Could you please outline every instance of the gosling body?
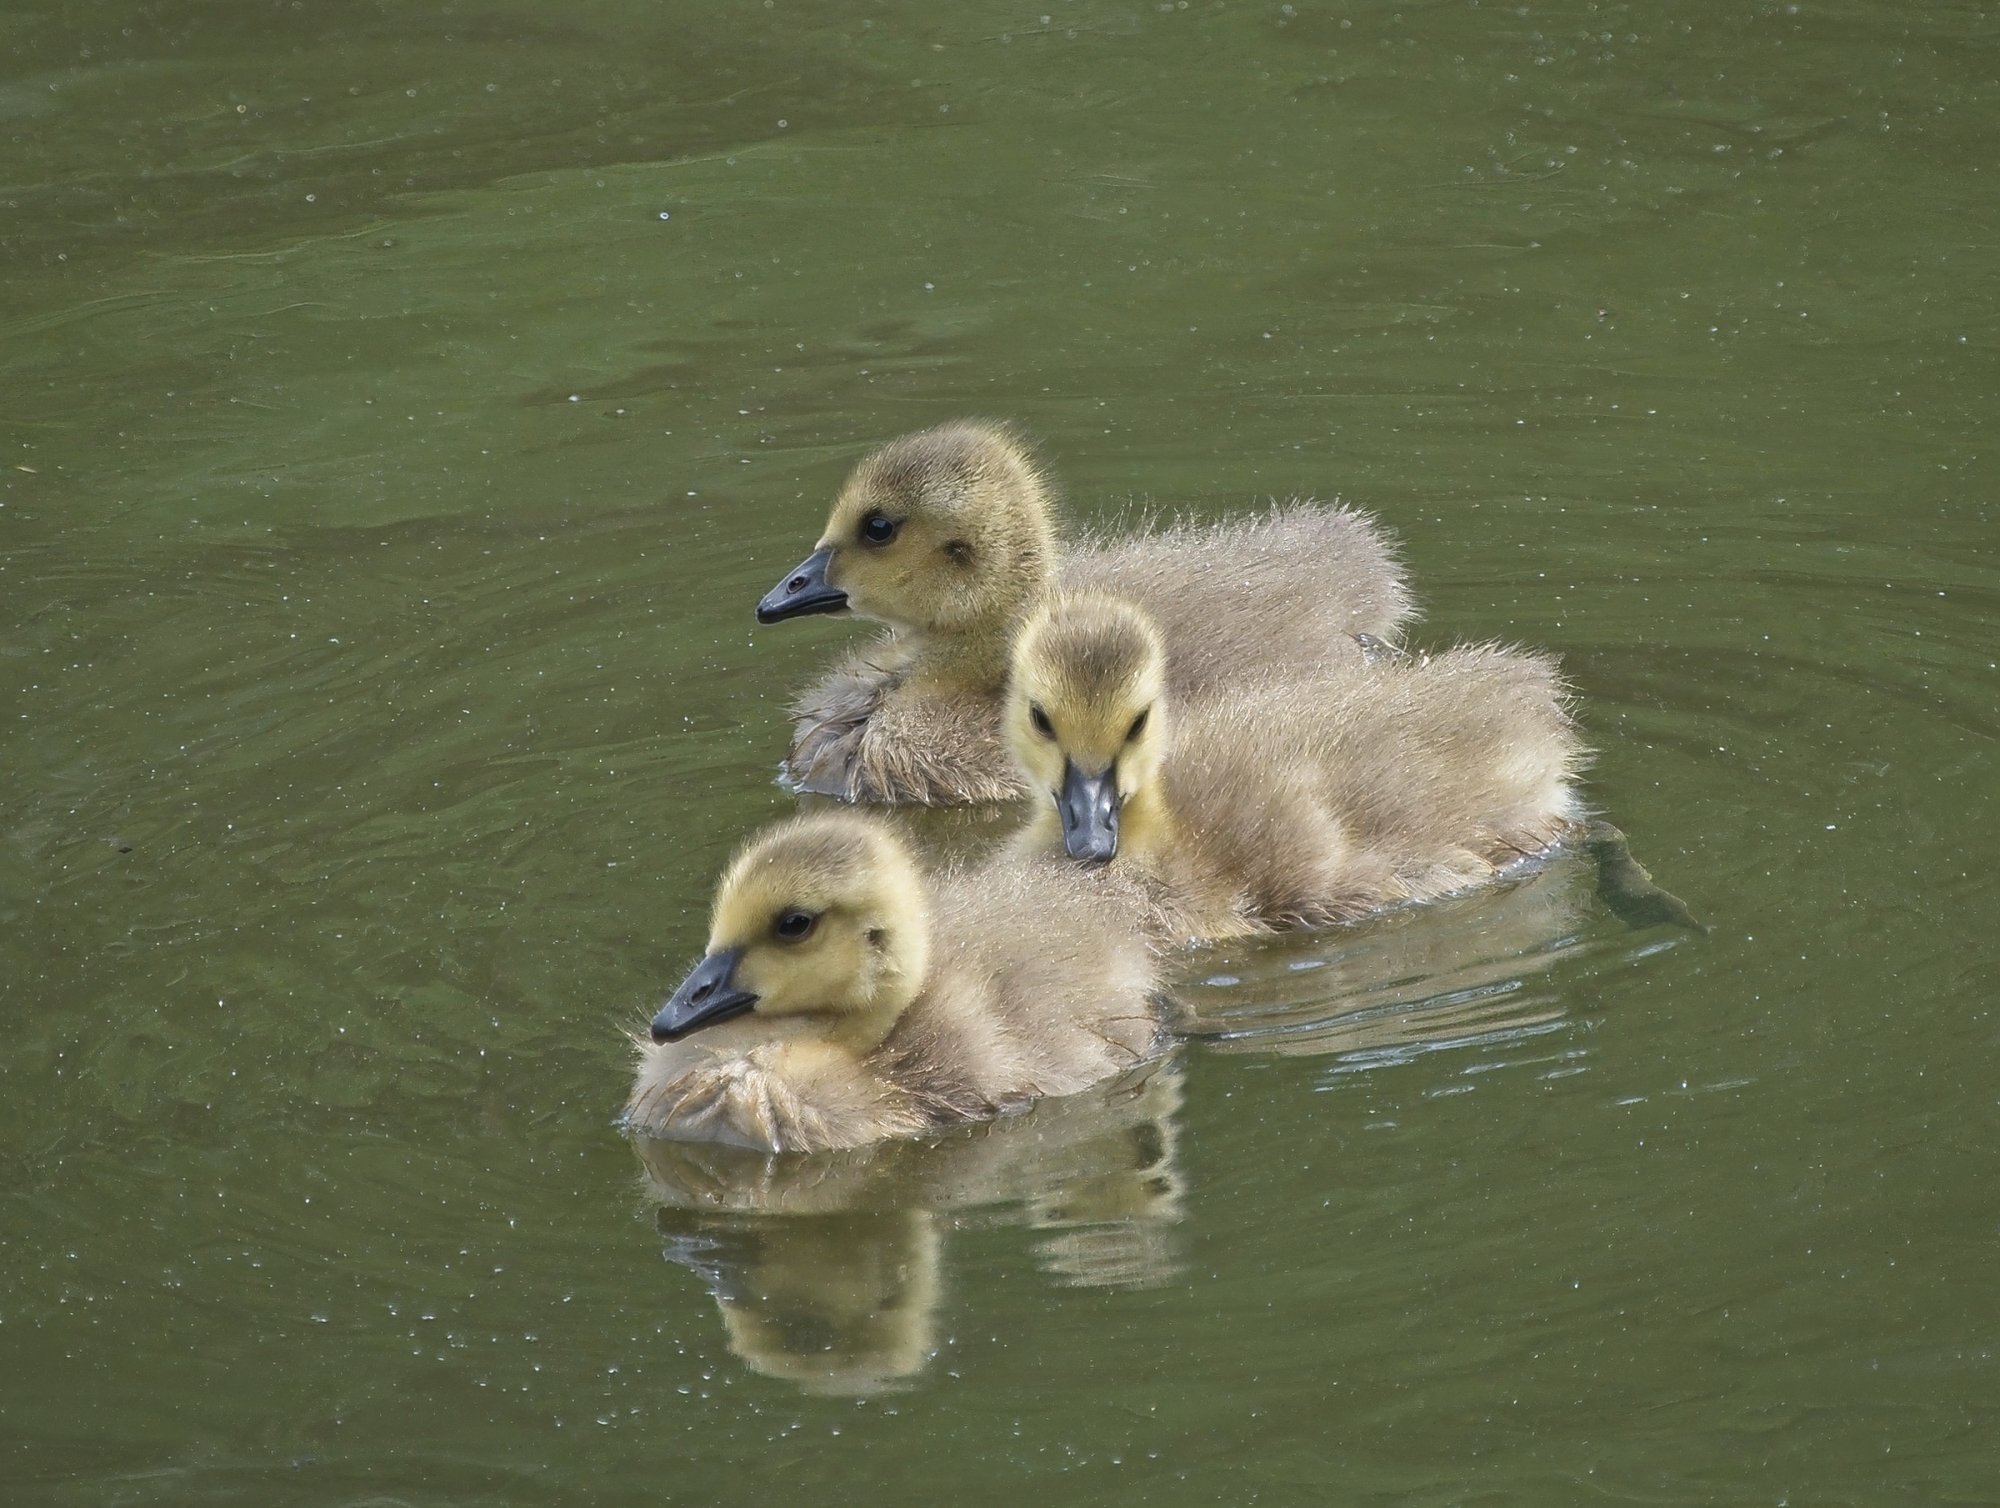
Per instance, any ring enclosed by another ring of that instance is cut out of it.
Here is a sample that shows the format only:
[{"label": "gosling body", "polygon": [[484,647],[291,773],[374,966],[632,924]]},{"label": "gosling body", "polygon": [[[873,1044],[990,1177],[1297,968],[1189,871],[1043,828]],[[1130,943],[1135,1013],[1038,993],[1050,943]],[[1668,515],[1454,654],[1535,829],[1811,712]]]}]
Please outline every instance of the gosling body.
[{"label": "gosling body", "polygon": [[1392,905],[1435,899],[1489,880],[1508,864],[1562,840],[1584,814],[1574,781],[1584,756],[1553,658],[1493,645],[1464,646],[1432,656],[1369,656],[1320,678],[1255,680],[1185,704],[1171,695],[1158,628],[1143,611],[1119,598],[1084,596],[1055,598],[1022,630],[1008,706],[1007,733],[1036,809],[1014,849],[1019,854],[1065,854],[1146,886],[1162,937],[1199,941],[1349,920]]},{"label": "gosling body", "polygon": [[886,633],[847,657],[797,701],[787,773],[800,789],[853,801],[948,805],[1009,799],[1024,789],[1006,750],[1001,718],[1013,636],[1024,615],[1053,589],[1105,591],[1127,597],[1152,612],[1165,644],[1168,683],[1176,696],[1197,696],[1256,667],[1308,670],[1357,658],[1356,635],[1393,643],[1413,608],[1392,544],[1368,514],[1345,507],[1299,500],[1227,523],[1172,522],[1127,535],[1059,539],[1052,488],[1020,439],[1003,426],[965,420],[903,437],[863,459],[843,488],[817,549],[759,603],[760,621],[842,610],[881,621]]},{"label": "gosling body", "polygon": [[719,887],[707,955],[655,1018],[641,1053],[626,1122],[645,1134],[795,1153],[852,1147],[1003,1113],[1040,1096],[1069,1094],[1130,1067],[1154,1052],[1161,1030],[1160,980],[1141,926],[1143,903],[1137,893],[1092,885],[1072,869],[1030,856],[1000,856],[985,865],[925,880],[900,838],[880,820],[837,811],[793,819],[769,830],[739,854]]}]

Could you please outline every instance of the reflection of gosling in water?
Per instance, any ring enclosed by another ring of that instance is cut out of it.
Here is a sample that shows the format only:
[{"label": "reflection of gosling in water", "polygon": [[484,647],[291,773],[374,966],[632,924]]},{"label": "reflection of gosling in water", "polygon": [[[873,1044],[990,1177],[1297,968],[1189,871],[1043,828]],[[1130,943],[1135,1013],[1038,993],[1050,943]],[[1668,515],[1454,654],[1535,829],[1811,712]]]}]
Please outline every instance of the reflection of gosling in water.
[{"label": "reflection of gosling in water", "polygon": [[918,1140],[894,1140],[807,1156],[773,1157],[762,1151],[708,1142],[634,1138],[669,1260],[700,1274],[717,1304],[732,1349],[756,1370],[818,1392],[866,1395],[919,1372],[935,1352],[936,1311],[944,1286],[945,1231],[1024,1225],[1040,1265],[1064,1285],[1136,1287],[1171,1281],[1180,1259],[1176,1230],[1185,1186],[1174,1162],[1181,1077],[1172,1059],[1156,1059],[1078,1094],[1042,1100],[1028,1112]]},{"label": "reflection of gosling in water", "polygon": [[1131,1066],[1153,1050],[1161,1030],[1155,965],[1141,936],[1137,898],[1117,887],[1094,886],[1067,865],[1006,858],[925,883],[907,849],[884,822],[850,813],[824,813],[781,822],[751,842],[732,863],[717,892],[707,954],[655,1017],[626,1112],[631,1128],[655,1136],[722,1141],[774,1151],[808,1151],[852,1146],[1000,1113],[1037,1096],[1071,1093]]},{"label": "reflection of gosling in water", "polygon": [[1029,1224],[1042,1233],[1036,1243],[1039,1257],[1051,1275],[1069,1286],[1142,1287],[1169,1281],[1179,1261],[1175,1228],[1182,1218],[1186,1185],[1177,1160],[1181,1076],[1170,1069],[1146,1074],[1129,1090],[1145,1110],[1115,1139],[1103,1140],[1098,1168],[1078,1168],[1035,1195],[1027,1206]]},{"label": "reflection of gosling in water", "polygon": [[1494,646],[1463,647],[1430,657],[1389,659],[1310,679],[1245,683],[1184,705],[1170,695],[1161,636],[1146,612],[1113,597],[1057,597],[1031,618],[1019,636],[1006,716],[1008,742],[1035,793],[1035,815],[1016,847],[1026,852],[1066,850],[1071,858],[1142,877],[1154,887],[1170,935],[1210,938],[1349,919],[1394,903],[1433,899],[1490,879],[1506,862],[1545,848],[1568,832],[1582,812],[1572,781],[1585,752],[1566,713],[1553,659]]},{"label": "reflection of gosling in water", "polygon": [[849,1395],[871,1394],[920,1371],[933,1352],[935,1315],[940,1289],[940,1242],[933,1214],[918,1208],[738,1221],[720,1237],[712,1285],[731,1349],[758,1372],[796,1383],[812,1391]]},{"label": "reflection of gosling in water", "polygon": [[1051,490],[1020,440],[1003,426],[961,421],[903,437],[864,458],[844,485],[816,550],[758,604],[760,621],[848,610],[889,625],[886,637],[850,658],[801,699],[788,767],[803,789],[853,800],[949,804],[1006,799],[1023,790],[1001,739],[1000,721],[1013,629],[1050,587],[1113,591],[1143,604],[1154,616],[1165,646],[1166,680],[1177,697],[1195,694],[1253,667],[1299,667],[1359,658],[1355,634],[1393,638],[1411,607],[1399,564],[1367,514],[1303,501],[1215,527],[1184,525],[1066,548],[1057,541]]}]

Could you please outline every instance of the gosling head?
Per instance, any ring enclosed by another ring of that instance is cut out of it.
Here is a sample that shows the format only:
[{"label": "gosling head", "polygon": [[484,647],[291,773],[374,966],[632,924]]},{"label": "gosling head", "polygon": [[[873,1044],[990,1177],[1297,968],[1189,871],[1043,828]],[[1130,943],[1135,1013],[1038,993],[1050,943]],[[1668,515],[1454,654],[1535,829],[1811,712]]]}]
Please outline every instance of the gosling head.
[{"label": "gosling head", "polygon": [[1090,863],[1108,863],[1120,850],[1121,823],[1130,829],[1127,808],[1139,803],[1134,815],[1144,812],[1163,757],[1165,658],[1159,631],[1147,614],[1121,599],[1092,594],[1056,597],[1032,615],[1017,637],[1007,701],[1006,730],[1010,750],[1034,790],[1050,792],[1065,851],[1073,858]]},{"label": "gosling head", "polygon": [[953,632],[1006,623],[1047,580],[1054,550],[1051,490],[1021,440],[1003,425],[961,420],[897,439],[866,457],[846,480],[816,550],[758,602],[759,622],[847,609],[905,630]]},{"label": "gosling head", "polygon": [[856,814],[828,813],[792,819],[763,832],[736,856],[717,890],[706,954],[652,1020],[652,1040],[671,1043],[704,1028],[747,1014],[777,1024],[799,1025],[864,1052],[880,1042],[921,984],[928,957],[928,911],[922,879],[907,849],[885,824]]}]

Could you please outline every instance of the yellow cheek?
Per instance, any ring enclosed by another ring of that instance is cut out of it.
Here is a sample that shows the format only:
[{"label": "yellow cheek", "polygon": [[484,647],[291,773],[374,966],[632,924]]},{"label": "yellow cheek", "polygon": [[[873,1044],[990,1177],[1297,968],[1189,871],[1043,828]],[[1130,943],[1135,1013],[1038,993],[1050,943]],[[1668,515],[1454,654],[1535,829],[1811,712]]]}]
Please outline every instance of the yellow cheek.
[{"label": "yellow cheek", "polygon": [[778,982],[770,960],[763,949],[747,950],[734,971],[735,982],[741,988],[759,996],[761,1001],[769,998]]},{"label": "yellow cheek", "polygon": [[1129,794],[1157,784],[1161,767],[1161,749],[1156,745],[1151,745],[1132,754],[1123,762],[1126,768],[1121,775],[1124,790]]},{"label": "yellow cheek", "polygon": [[1061,755],[1057,748],[1024,723],[1015,730],[1015,745],[1028,772],[1037,780],[1046,785],[1052,786],[1060,783],[1062,763]]},{"label": "yellow cheek", "polygon": [[840,584],[854,598],[892,604],[908,594],[908,572],[898,567],[897,563],[875,554],[864,557],[858,556]]}]

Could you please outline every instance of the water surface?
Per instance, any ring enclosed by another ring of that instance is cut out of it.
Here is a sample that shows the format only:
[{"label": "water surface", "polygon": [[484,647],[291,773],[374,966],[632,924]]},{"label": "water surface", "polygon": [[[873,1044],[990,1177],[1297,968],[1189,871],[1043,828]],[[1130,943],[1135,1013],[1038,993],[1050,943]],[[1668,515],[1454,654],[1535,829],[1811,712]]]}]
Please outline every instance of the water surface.
[{"label": "water surface", "polygon": [[[901,1502],[1986,1502],[2000,1476],[2000,1315],[1994,1303],[1996,672],[1994,15],[1980,5],[1495,3],[912,5],[264,5],[73,3],[0,20],[0,981],[13,1031],[0,1068],[0,1469],[12,1500],[48,1503],[859,1500]],[[824,620],[757,631],[750,604],[809,544],[844,469],[880,438],[966,412],[1023,421],[1086,520],[1147,500],[1223,514],[1294,492],[1365,502],[1405,539],[1432,642],[1504,636],[1562,653],[1598,756],[1590,790],[1712,935],[1628,930],[1571,862],[1492,894],[1345,933],[1204,954],[1185,991],[1212,1026],[1137,1084],[829,1174],[815,1204],[789,1176],[644,1160],[614,1131],[632,1028],[699,949],[713,874],[744,831],[792,804],[772,783],[785,696],[853,632]]]}]

